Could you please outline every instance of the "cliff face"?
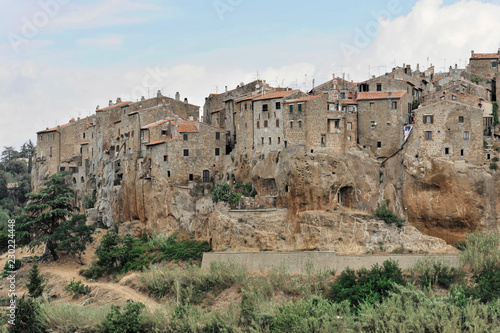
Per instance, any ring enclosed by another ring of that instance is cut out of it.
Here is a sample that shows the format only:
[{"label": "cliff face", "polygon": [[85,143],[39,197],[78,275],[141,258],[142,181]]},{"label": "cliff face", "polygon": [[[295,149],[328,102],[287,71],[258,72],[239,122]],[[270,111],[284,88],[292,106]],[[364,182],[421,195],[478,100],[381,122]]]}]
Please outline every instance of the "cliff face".
[{"label": "cliff face", "polygon": [[[98,172],[98,220],[107,225],[120,221],[141,221],[146,229],[170,233],[180,230],[192,231],[199,238],[209,241],[214,250],[254,251],[267,250],[283,251],[325,249],[348,253],[364,253],[383,249],[389,251],[402,247],[413,251],[448,252],[453,251],[443,240],[451,244],[463,238],[471,230],[479,228],[496,229],[500,213],[496,203],[499,197],[500,186],[497,175],[484,168],[454,163],[445,160],[416,157],[413,151],[405,150],[382,165],[363,152],[352,152],[343,157],[317,153],[308,153],[299,147],[278,153],[268,153],[264,159],[247,160],[243,157],[225,158],[224,177],[244,182],[252,181],[258,193],[253,206],[265,206],[274,210],[232,211],[223,204],[213,205],[208,190],[202,188],[194,198],[192,189],[176,186],[161,178],[146,179],[141,177],[140,164],[123,161],[120,167],[124,174],[121,185],[114,186],[114,171],[112,162],[104,165]],[[403,228],[398,228],[373,218],[371,213],[379,204],[388,203],[390,209],[407,220]]]}]

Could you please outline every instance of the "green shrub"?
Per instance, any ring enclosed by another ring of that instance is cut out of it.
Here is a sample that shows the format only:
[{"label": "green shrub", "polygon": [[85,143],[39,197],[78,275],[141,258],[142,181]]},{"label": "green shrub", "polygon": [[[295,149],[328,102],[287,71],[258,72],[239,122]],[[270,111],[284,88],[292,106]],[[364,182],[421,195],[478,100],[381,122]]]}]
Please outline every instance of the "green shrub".
[{"label": "green shrub", "polygon": [[372,304],[379,303],[388,296],[389,292],[393,289],[396,284],[401,285],[405,283],[401,270],[396,262],[387,260],[380,267],[377,263],[369,270],[365,269],[361,269],[356,272],[353,269],[346,268],[331,286],[329,293],[329,298],[336,302],[341,302],[347,299],[353,308],[358,308],[361,304],[366,303]]},{"label": "green shrub", "polygon": [[437,285],[443,288],[447,289],[461,277],[462,277],[466,274],[462,271],[453,267],[451,268],[443,264],[442,262],[436,261],[431,267],[426,269],[422,276],[420,278],[420,285],[425,288],[428,287],[432,287],[433,285]]},{"label": "green shrub", "polygon": [[494,162],[498,162],[500,159],[497,157],[493,157],[492,160]]},{"label": "green shrub", "polygon": [[303,333],[324,332],[341,332],[345,331],[350,321],[346,320],[350,312],[348,304],[346,303],[339,304],[335,303],[330,303],[326,298],[315,296],[306,300],[302,299],[296,302],[289,302],[277,308],[275,317],[272,320],[271,332],[299,332]]},{"label": "green shrub", "polygon": [[490,263],[490,264],[486,266],[480,271],[474,274],[473,278],[475,285],[471,287],[466,290],[466,294],[471,297],[475,298],[484,303],[488,303],[496,300],[500,298],[500,273],[499,264],[494,265]]},{"label": "green shrub", "polygon": [[97,265],[94,261],[88,269],[83,269],[79,271],[79,274],[88,279],[98,280],[100,278],[106,273],[106,269],[98,265]]},{"label": "green shrub", "polygon": [[498,167],[497,163],[493,162],[491,163],[490,164],[489,169],[493,170],[497,170],[498,168]]},{"label": "green shrub", "polygon": [[222,201],[227,202],[232,204],[236,204],[238,202],[242,195],[241,193],[233,193],[229,184],[225,183],[216,183],[213,189],[212,190],[211,195],[212,201],[218,203],[216,202]]},{"label": "green shrub", "polygon": [[40,303],[35,299],[23,296],[17,299],[17,307],[16,305],[14,324],[10,328],[10,333],[38,333],[46,331],[42,324],[42,315]]},{"label": "green shrub", "polygon": [[489,232],[477,231],[479,232],[470,233],[465,239],[465,243],[466,247],[464,251],[459,254],[459,260],[463,266],[470,266],[473,272],[478,272],[486,266],[494,265],[500,261],[500,233],[496,231],[494,232]]},{"label": "green shrub", "polygon": [[200,261],[202,259],[203,253],[211,251],[210,245],[205,241],[185,240],[177,242],[175,235],[168,238],[159,248],[163,255],[165,260],[180,260],[187,261],[196,260]]},{"label": "green shrub", "polygon": [[73,293],[74,296],[82,295],[86,295],[90,294],[91,291],[91,287],[83,284],[82,281],[74,281],[74,277],[70,282],[70,283],[65,286],[65,291],[70,292],[68,293]]},{"label": "green shrub", "polygon": [[22,260],[20,259],[17,259],[13,260],[7,260],[4,265],[4,268],[3,277],[5,277],[9,275],[7,272],[12,271],[16,271],[20,269],[22,265]]},{"label": "green shrub", "polygon": [[404,220],[399,218],[399,217],[390,210],[388,209],[387,204],[384,204],[380,206],[374,211],[374,215],[379,218],[383,220],[388,224],[391,224],[396,223],[399,228],[403,225]]},{"label": "green shrub", "polygon": [[44,278],[43,277],[40,273],[37,262],[35,262],[29,272],[28,282],[26,286],[28,290],[29,296],[36,298],[40,297],[42,294],[45,287],[43,283]]},{"label": "green shrub", "polygon": [[120,306],[112,305],[110,313],[106,317],[104,325],[104,333],[114,333],[118,332],[123,333],[129,333],[146,332],[144,323],[142,321],[142,312],[146,306],[142,303],[138,302],[132,302],[127,304],[123,311],[122,311]]}]

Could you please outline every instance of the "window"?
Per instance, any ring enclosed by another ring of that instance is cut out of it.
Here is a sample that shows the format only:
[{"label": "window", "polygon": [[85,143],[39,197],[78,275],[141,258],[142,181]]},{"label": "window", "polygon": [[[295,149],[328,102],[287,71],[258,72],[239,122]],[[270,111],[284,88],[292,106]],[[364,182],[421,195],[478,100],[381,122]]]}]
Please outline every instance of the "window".
[{"label": "window", "polygon": [[394,101],[392,103],[392,109],[395,109],[393,110],[397,109],[397,103],[398,102]]},{"label": "window", "polygon": [[86,133],[83,133],[83,139],[87,138],[86,137]]},{"label": "window", "polygon": [[300,119],[298,123],[299,123],[299,128],[302,128],[302,122]]},{"label": "window", "polygon": [[381,83],[377,83],[377,91],[382,91],[382,84]]},{"label": "window", "polygon": [[371,128],[375,128],[377,124],[375,121],[371,121]]},{"label": "window", "polygon": [[279,123],[280,123],[278,118],[277,120],[276,118],[276,127],[279,128]]},{"label": "window", "polygon": [[492,68],[496,68],[497,66],[497,62],[492,62]]},{"label": "window", "polygon": [[347,112],[347,106],[342,106],[342,110],[343,112]]},{"label": "window", "polygon": [[445,154],[448,155],[449,155],[449,149],[447,146],[445,149]]},{"label": "window", "polygon": [[464,140],[469,140],[470,136],[469,138],[469,132],[468,131],[464,131]]},{"label": "window", "polygon": [[381,147],[381,143],[379,140],[377,143],[377,148],[380,149]]},{"label": "window", "polygon": [[260,121],[257,121],[257,128],[260,128]]},{"label": "window", "polygon": [[340,121],[339,119],[335,119],[334,121],[334,125],[335,129],[339,129],[340,127]]},{"label": "window", "polygon": [[169,171],[167,171],[167,177],[170,178],[171,176],[171,172]]},{"label": "window", "polygon": [[264,120],[264,128],[267,128],[268,126],[268,120]]},{"label": "window", "polygon": [[290,128],[293,128],[293,121],[290,121]]},{"label": "window", "polygon": [[370,102],[370,110],[373,111],[374,109],[374,102]]},{"label": "window", "polygon": [[341,99],[345,99],[345,92],[341,92]]},{"label": "window", "polygon": [[44,141],[43,140],[43,134],[41,134],[40,137],[40,142]]},{"label": "window", "polygon": [[186,140],[184,141],[188,140],[188,134],[183,134],[183,140]]},{"label": "window", "polygon": [[216,132],[215,134],[215,138],[216,140],[220,140],[220,132]]},{"label": "window", "polygon": [[280,137],[278,137],[277,140],[278,144],[282,143],[281,142]]},{"label": "window", "polygon": [[456,100],[456,96],[454,95],[452,95],[452,100]]},{"label": "window", "polygon": [[[49,157],[52,157],[52,147],[50,147],[50,150]],[[80,148],[80,154],[82,152],[82,148]]]},{"label": "window", "polygon": [[326,145],[326,137],[323,133],[321,136],[321,147],[325,147]]},{"label": "window", "polygon": [[276,102],[276,109],[281,109],[281,103],[280,102]]},{"label": "window", "polygon": [[189,149],[184,149],[183,152],[183,156],[185,157],[189,156]]},{"label": "window", "polygon": [[284,147],[287,148],[287,141],[284,141]]},{"label": "window", "polygon": [[267,104],[263,104],[262,107],[262,111],[268,111],[268,105]]},{"label": "window", "polygon": [[161,130],[161,134],[162,136],[166,136],[167,134],[167,130]]},{"label": "window", "polygon": [[355,111],[354,106],[350,105],[348,109],[349,109],[349,112],[354,112]]},{"label": "window", "polygon": [[220,148],[215,148],[215,156],[220,156]]},{"label": "window", "polygon": [[290,104],[289,107],[289,112],[292,113],[293,113],[293,104]]},{"label": "window", "polygon": [[209,170],[204,170],[202,174],[202,179],[204,183],[206,183],[210,182],[210,174]]},{"label": "window", "polygon": [[193,181],[194,177],[193,174],[189,174],[189,181]]},{"label": "window", "polygon": [[432,124],[433,122],[433,115],[424,115],[423,118],[423,123],[426,124]]},{"label": "window", "polygon": [[163,158],[164,161],[168,161],[168,155],[164,155]]},{"label": "window", "polygon": [[351,140],[351,136],[348,136],[347,139],[350,143]]},{"label": "window", "polygon": [[460,154],[462,156],[464,156],[464,151],[465,150],[461,149]]},{"label": "window", "polygon": [[55,138],[55,133],[52,133],[52,140],[56,139]]},{"label": "window", "polygon": [[349,122],[347,124],[347,130],[352,130],[352,124],[353,123]]},{"label": "window", "polygon": [[425,140],[432,140],[432,131],[425,131]]},{"label": "window", "polygon": [[261,137],[261,144],[264,145],[264,137]]},{"label": "window", "polygon": [[298,104],[298,111],[301,112],[302,110],[302,104]]},{"label": "window", "polygon": [[458,123],[463,123],[464,121],[464,117],[462,116],[458,116]]},{"label": "window", "polygon": [[272,138],[271,137],[267,138],[269,139],[269,145],[273,144],[272,143]]}]

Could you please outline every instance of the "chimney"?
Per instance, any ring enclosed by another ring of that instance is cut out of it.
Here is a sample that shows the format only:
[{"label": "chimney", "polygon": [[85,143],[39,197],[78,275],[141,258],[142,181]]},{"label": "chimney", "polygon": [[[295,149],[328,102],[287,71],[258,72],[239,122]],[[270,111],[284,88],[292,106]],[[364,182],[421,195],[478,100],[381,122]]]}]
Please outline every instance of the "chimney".
[{"label": "chimney", "polygon": [[176,128],[178,125],[178,117],[175,117],[175,121],[174,124]]},{"label": "chimney", "polygon": [[417,64],[417,65],[417,69],[416,69],[418,73],[420,70],[419,64]]},{"label": "chimney", "polygon": [[226,94],[228,92],[228,88],[226,84],[225,89]]},{"label": "chimney", "polygon": [[157,96],[159,99],[162,95],[161,90],[158,90],[157,92]]},{"label": "chimney", "polygon": [[388,92],[388,99],[391,99],[392,97],[392,92]]},{"label": "chimney", "polygon": [[145,99],[145,97],[143,96],[141,96],[141,101],[144,101]]},{"label": "chimney", "polygon": [[112,100],[109,100],[109,106],[112,106],[113,104]]},{"label": "chimney", "polygon": [[474,55],[474,50],[472,50],[471,53],[471,55]]},{"label": "chimney", "polygon": [[188,104],[188,100],[186,97],[184,100],[184,104]]},{"label": "chimney", "polygon": [[456,63],[455,65],[455,69],[457,70],[458,69],[458,65]]},{"label": "chimney", "polygon": [[122,102],[121,98],[119,96],[116,101],[117,104]]},{"label": "chimney", "polygon": [[180,94],[181,93],[177,92],[176,91],[175,98],[176,101],[180,101]]}]

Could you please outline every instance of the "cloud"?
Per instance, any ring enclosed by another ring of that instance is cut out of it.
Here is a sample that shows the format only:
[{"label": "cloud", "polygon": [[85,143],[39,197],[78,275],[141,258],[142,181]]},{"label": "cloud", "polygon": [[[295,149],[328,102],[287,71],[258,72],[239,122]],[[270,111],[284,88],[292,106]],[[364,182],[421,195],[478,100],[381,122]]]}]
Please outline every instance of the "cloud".
[{"label": "cloud", "polygon": [[[456,64],[463,68],[468,61],[472,49],[478,52],[496,52],[500,38],[500,21],[496,18],[500,17],[500,5],[486,3],[476,0],[464,0],[448,5],[444,5],[442,0],[419,0],[408,15],[386,20],[382,19],[379,23],[379,32],[366,47],[358,47],[358,52],[354,52],[349,59],[342,56],[340,63],[349,64],[350,73],[356,80],[364,80],[368,78],[369,65],[372,75],[378,75],[378,66],[389,70],[396,65],[400,66],[404,63],[412,64],[414,68],[418,62],[422,68],[427,66],[427,57],[429,57],[429,66],[432,62],[438,71],[445,69]],[[367,22],[365,27],[359,27],[358,36],[354,35],[352,40],[348,41],[348,45],[356,47],[356,40],[371,22]]]},{"label": "cloud", "polygon": [[102,37],[92,38],[83,38],[76,41],[75,43],[77,46],[88,47],[98,49],[116,49],[122,46],[124,41],[124,37],[119,35],[107,35]]}]

